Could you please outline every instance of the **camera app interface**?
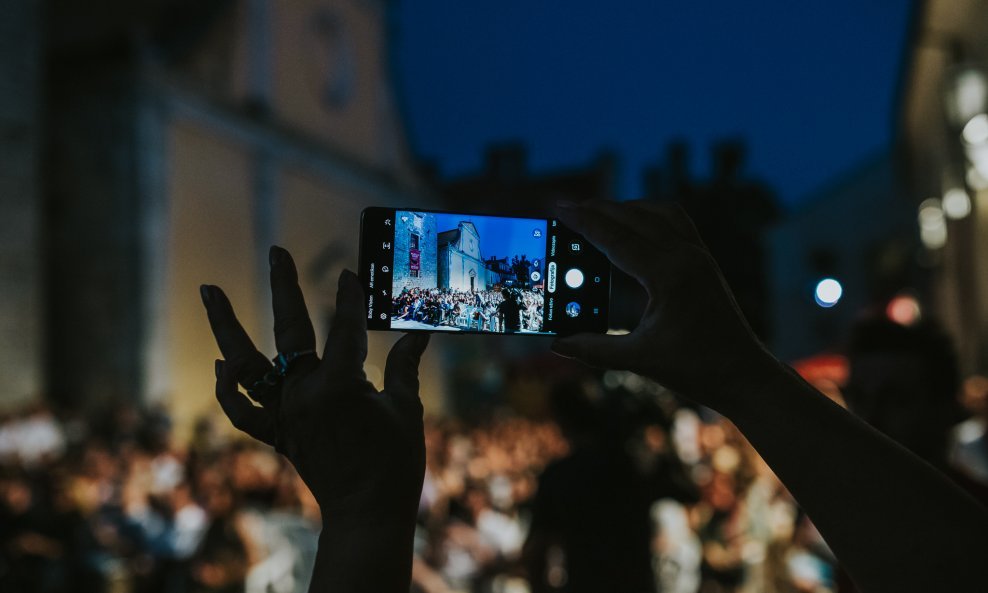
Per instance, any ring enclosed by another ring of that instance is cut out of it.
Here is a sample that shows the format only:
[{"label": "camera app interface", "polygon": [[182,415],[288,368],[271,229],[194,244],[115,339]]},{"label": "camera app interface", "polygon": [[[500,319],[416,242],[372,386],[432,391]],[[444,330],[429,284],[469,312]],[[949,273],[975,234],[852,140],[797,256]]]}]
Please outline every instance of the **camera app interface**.
[{"label": "camera app interface", "polygon": [[551,334],[606,329],[606,303],[609,290],[609,265],[603,255],[581,242],[573,232],[562,229],[555,220],[504,217],[424,211],[371,209],[365,212],[362,271],[368,290],[368,328],[405,331],[476,332],[503,334]]},{"label": "camera app interface", "polygon": [[546,251],[547,221],[438,213],[397,211],[395,223],[391,329],[417,329],[455,331],[471,330],[498,333],[541,333],[544,325],[544,258]]}]

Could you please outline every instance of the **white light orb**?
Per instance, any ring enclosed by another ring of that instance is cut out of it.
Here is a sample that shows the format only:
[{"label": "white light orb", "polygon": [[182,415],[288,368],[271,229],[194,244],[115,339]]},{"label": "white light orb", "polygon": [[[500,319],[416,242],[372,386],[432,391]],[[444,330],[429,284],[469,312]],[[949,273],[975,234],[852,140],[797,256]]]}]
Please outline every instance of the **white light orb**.
[{"label": "white light orb", "polygon": [[952,100],[948,102],[948,106],[951,110],[955,121],[966,121],[983,111],[988,102],[988,81],[981,71],[971,68],[965,68],[956,74],[950,96]]},{"label": "white light orb", "polygon": [[941,205],[941,201],[937,198],[930,198],[921,202],[918,213],[918,221],[921,229],[933,229],[945,226],[944,213]]},{"label": "white light orb", "polygon": [[967,184],[973,189],[978,191],[988,189],[988,179],[979,172],[977,168],[972,165],[967,168],[966,178]]},{"label": "white light orb", "polygon": [[818,305],[825,308],[834,307],[843,295],[843,287],[836,279],[830,278],[826,278],[819,281],[816,286],[815,293],[815,300]]},{"label": "white light orb", "polygon": [[965,153],[969,161],[982,177],[988,177],[988,142],[976,145],[970,145],[965,147]]},{"label": "white light orb", "polygon": [[957,187],[953,187],[945,192],[942,201],[942,208],[945,215],[950,219],[959,220],[964,218],[970,214],[971,210],[971,202],[970,198],[965,190]]},{"label": "white light orb", "polygon": [[938,226],[926,227],[921,227],[920,232],[921,239],[925,247],[931,250],[936,250],[945,246],[947,241],[947,228],[945,223]]},{"label": "white light orb", "polygon": [[978,145],[988,143],[988,114],[982,113],[971,118],[962,130],[962,136],[965,142],[971,145]]}]

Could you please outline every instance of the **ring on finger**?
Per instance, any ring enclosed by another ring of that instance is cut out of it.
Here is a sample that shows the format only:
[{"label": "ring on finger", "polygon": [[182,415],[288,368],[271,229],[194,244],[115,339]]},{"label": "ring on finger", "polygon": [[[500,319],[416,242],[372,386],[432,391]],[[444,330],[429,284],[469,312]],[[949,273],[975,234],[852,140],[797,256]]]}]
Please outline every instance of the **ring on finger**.
[{"label": "ring on finger", "polygon": [[284,378],[290,370],[293,363],[304,356],[316,354],[312,349],[285,353],[280,352],[271,360],[274,366],[265,372],[261,377],[246,388],[248,395],[253,399],[262,403],[269,399],[268,395],[272,390],[279,389]]},{"label": "ring on finger", "polygon": [[276,372],[282,377],[286,376],[290,370],[292,364],[299,359],[305,356],[317,354],[314,349],[298,351],[285,353],[279,352],[277,356],[272,359],[274,366],[274,372]]}]

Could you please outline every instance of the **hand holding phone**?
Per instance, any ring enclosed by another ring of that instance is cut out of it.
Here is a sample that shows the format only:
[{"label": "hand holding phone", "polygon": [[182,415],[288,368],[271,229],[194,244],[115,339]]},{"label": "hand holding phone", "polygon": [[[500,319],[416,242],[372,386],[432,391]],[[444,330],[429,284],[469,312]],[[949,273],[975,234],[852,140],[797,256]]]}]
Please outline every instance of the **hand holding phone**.
[{"label": "hand holding phone", "polygon": [[624,202],[593,201],[559,208],[559,217],[603,249],[616,266],[628,273],[643,286],[650,299],[635,330],[625,335],[587,335],[562,338],[554,342],[552,350],[596,367],[629,370],[655,380],[680,394],[725,413],[736,403],[735,392],[744,385],[757,383],[778,373],[780,364],[764,347],[749,327],[717,265],[685,212],[677,204],[646,201]]}]

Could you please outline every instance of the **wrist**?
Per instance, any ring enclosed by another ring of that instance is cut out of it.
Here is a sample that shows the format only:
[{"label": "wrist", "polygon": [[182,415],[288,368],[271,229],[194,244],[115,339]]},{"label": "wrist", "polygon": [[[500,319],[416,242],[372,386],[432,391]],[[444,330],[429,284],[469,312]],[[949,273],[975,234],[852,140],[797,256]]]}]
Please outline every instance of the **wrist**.
[{"label": "wrist", "polygon": [[721,414],[733,420],[746,417],[749,413],[763,410],[767,403],[766,399],[776,384],[793,380],[792,371],[783,363],[760,345],[748,356],[739,358],[717,381],[710,389],[712,407]]},{"label": "wrist", "polygon": [[380,509],[376,512],[360,509],[337,508],[324,509],[322,518],[323,528],[320,534],[318,553],[311,591],[323,590],[342,591],[407,592],[410,584],[415,524],[415,512],[399,512],[395,509]]}]

